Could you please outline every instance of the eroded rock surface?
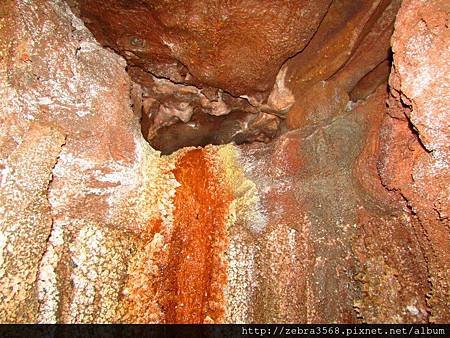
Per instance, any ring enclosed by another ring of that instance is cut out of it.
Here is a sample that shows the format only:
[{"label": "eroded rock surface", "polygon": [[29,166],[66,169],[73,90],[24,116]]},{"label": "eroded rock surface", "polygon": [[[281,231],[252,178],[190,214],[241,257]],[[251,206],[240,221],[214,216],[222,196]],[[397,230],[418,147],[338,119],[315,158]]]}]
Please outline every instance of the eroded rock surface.
[{"label": "eroded rock surface", "polygon": [[241,111],[235,111],[225,116],[215,117],[200,113],[194,113],[192,117],[188,123],[179,122],[170,126],[158,129],[153,138],[149,138],[151,145],[162,152],[162,154],[169,154],[181,148],[188,146],[204,146],[209,144],[216,145],[231,143],[233,142],[237,144],[256,142],[263,142],[267,143],[280,134],[280,119],[273,115],[264,113],[254,114]]},{"label": "eroded rock surface", "polygon": [[140,135],[138,119],[130,108],[130,81],[122,58],[102,48],[63,1],[8,1],[0,3],[0,40],[1,66],[0,107],[1,131],[0,135],[1,205],[0,275],[1,285],[0,317],[2,322],[109,322],[114,320],[115,308],[111,302],[119,296],[122,279],[126,271],[126,260],[133,248],[129,240],[131,234],[145,223],[146,215],[133,212],[149,201],[140,197],[147,189],[144,183],[155,166],[157,156]]},{"label": "eroded rock surface", "polygon": [[[300,7],[312,26],[298,27],[295,49],[279,39],[272,59],[263,62],[255,56],[255,69],[243,66],[253,54],[230,60],[215,50],[232,21],[245,19],[249,8],[228,4],[203,13],[205,2],[131,2],[122,22],[130,22],[133,11],[144,12],[155,26],[143,25],[144,16],[134,16],[132,36],[120,35],[122,26],[98,26],[98,22],[118,23],[126,2],[81,2],[81,12],[105,10],[88,22],[101,42],[124,53],[129,63],[116,54],[102,47],[79,19],[63,0],[14,0],[0,3],[0,322],[83,323],[191,323],[328,322],[347,323],[370,322],[448,322],[449,237],[448,218],[448,48],[448,6],[439,1],[420,2],[404,0],[397,19],[392,44],[394,51],[389,93],[385,84],[390,34],[399,1],[366,1],[283,2],[280,6],[296,13],[285,27],[293,27]],[[213,143],[211,136],[230,142],[240,137],[261,142],[277,134],[274,142],[184,148],[164,157],[148,145],[141,132],[155,132],[154,126],[160,132],[152,136],[169,154],[191,138],[194,144]],[[286,93],[293,93],[296,101],[289,115],[299,128],[279,135],[280,113],[293,102]],[[221,68],[210,64],[216,52],[218,61],[234,62],[239,76],[224,86]],[[229,94],[250,88],[265,94],[267,101],[254,97],[240,98]],[[252,3],[263,18],[272,14],[275,2]],[[291,14],[281,9],[267,29],[279,35],[280,21]],[[302,52],[271,74],[268,68],[281,66],[279,59],[307,46]],[[209,20],[226,10],[230,12],[217,31]],[[235,80],[250,69],[256,73],[245,82]],[[194,59],[201,55],[203,64],[191,65],[183,58]],[[188,38],[200,46],[186,52]],[[175,44],[161,48],[160,36]],[[216,82],[207,83],[205,74],[217,76]],[[252,87],[258,78],[262,87]],[[138,67],[149,67],[153,75]]]},{"label": "eroded rock surface", "polygon": [[206,89],[201,90],[193,86],[176,84],[168,80],[156,78],[136,67],[129,70],[130,74],[141,83],[142,93],[140,93],[142,111],[141,128],[144,136],[154,148],[168,154],[187,146],[203,146],[209,144],[224,144],[233,142],[240,143],[257,141],[268,142],[279,134],[282,119],[266,107],[268,112],[264,112],[258,107],[252,106],[246,99],[233,97],[221,90]]},{"label": "eroded rock surface", "polygon": [[[270,114],[287,119],[287,127],[295,128],[339,113],[349,100],[349,95],[361,79],[368,75],[368,79],[358,86],[368,88],[354,94],[354,98],[365,98],[387,79],[388,69],[378,66],[390,58],[389,52],[394,20],[401,0],[353,1],[308,1],[264,2],[258,1],[218,3],[214,5],[201,0],[187,3],[174,1],[164,2],[125,2],[111,0],[102,2],[80,0],[73,5],[102,45],[112,48],[128,60],[130,76],[144,88],[143,116],[147,121],[144,135],[157,150],[162,138],[169,149],[177,149],[184,137],[179,126],[169,127],[180,121],[187,124],[194,112],[221,116],[236,111],[257,114]],[[203,135],[192,135],[185,138],[185,146],[203,144]],[[243,129],[241,134],[269,134],[254,127],[250,133]],[[255,141],[250,135],[246,142]],[[226,134],[221,139],[228,139]]]},{"label": "eroded rock surface", "polygon": [[99,2],[78,0],[81,16],[99,39],[102,44],[110,46],[126,56],[131,64],[141,65],[147,70],[158,76],[168,78],[175,82],[200,83],[213,87],[222,89],[236,96],[271,90],[277,74],[283,62],[306,46],[326,12],[331,0],[307,1],[258,1],[254,0],[211,3],[203,0],[186,2],[174,1],[115,1],[111,0]]},{"label": "eroded rock surface", "polygon": [[[363,77],[374,70],[380,63],[389,58],[390,40],[394,25],[394,21],[401,1],[397,0],[388,1],[384,0],[376,1],[333,1],[328,12],[314,37],[305,49],[286,63],[287,70],[286,85],[294,94],[295,102],[288,114],[287,123],[290,128],[298,128],[308,124],[311,119],[323,118],[323,112],[327,113],[324,117],[333,116],[341,112],[343,101],[348,100],[348,96],[352,90]],[[309,99],[317,95],[315,100]]]},{"label": "eroded rock surface", "polygon": [[450,69],[450,31],[448,25],[449,4],[439,1],[426,2],[404,1],[396,23],[392,46],[394,54],[394,64],[389,81],[391,89],[388,112],[391,117],[386,119],[382,131],[383,146],[379,170],[384,184],[390,189],[395,190],[404,197],[417,223],[416,231],[421,241],[429,267],[429,277],[432,289],[428,301],[431,319],[438,322],[448,322],[449,315],[450,244],[448,215],[450,210],[449,191],[450,175],[449,171],[450,137],[449,127]]}]

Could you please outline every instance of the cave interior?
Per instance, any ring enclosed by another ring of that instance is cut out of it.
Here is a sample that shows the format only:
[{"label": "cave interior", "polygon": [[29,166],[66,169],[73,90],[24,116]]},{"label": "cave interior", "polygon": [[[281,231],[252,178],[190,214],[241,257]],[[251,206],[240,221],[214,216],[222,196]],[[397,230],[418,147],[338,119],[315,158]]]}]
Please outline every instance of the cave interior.
[{"label": "cave interior", "polygon": [[442,323],[450,321],[449,169],[448,94],[449,51],[448,8],[444,1],[386,0],[235,0],[225,1],[191,0],[11,0],[0,4],[0,32],[1,80],[9,85],[0,87],[1,108],[0,167],[2,214],[0,240],[1,322],[80,323]]}]

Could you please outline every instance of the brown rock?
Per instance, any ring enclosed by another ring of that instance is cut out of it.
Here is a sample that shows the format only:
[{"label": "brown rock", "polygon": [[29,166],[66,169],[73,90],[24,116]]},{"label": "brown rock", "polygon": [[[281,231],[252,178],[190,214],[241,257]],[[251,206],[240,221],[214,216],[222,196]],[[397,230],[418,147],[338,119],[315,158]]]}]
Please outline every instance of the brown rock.
[{"label": "brown rock", "polygon": [[449,202],[448,198],[449,166],[449,133],[448,126],[449,114],[448,109],[449,101],[448,76],[450,67],[449,60],[448,42],[450,38],[448,27],[448,15],[450,8],[448,4],[440,1],[422,2],[404,1],[396,22],[393,38],[394,66],[390,77],[391,93],[389,114],[393,117],[386,119],[382,133],[382,148],[381,161],[379,170],[384,183],[388,188],[397,190],[405,199],[419,223],[416,234],[422,243],[428,264],[431,287],[431,297],[428,302],[430,309],[430,320],[437,322],[448,322],[450,316],[448,304],[449,258],[448,224]]},{"label": "brown rock", "polygon": [[[100,39],[124,54],[132,67],[127,70],[140,85],[132,84],[123,59],[101,47],[63,0],[1,1],[0,8],[0,322],[125,323],[240,323],[279,322],[336,323],[383,322],[405,323],[448,322],[449,259],[448,222],[448,49],[448,6],[442,2],[405,0],[399,13],[393,40],[394,53],[389,96],[386,107],[386,88],[382,85],[364,99],[349,103],[348,93],[357,87],[368,93],[363,82],[379,80],[377,67],[387,58],[389,34],[399,1],[352,2],[348,1],[318,2],[245,2],[206,7],[206,2],[129,2],[116,1],[80,3],[81,14],[88,9],[90,24]],[[284,133],[271,142],[185,148],[163,157],[142,138],[141,129],[152,139],[167,150],[189,143],[264,141],[278,133],[284,113],[293,105],[287,121],[299,129]],[[284,59],[300,46],[304,46],[327,10],[327,14],[310,45],[278,71]],[[297,26],[302,6],[316,11],[302,14],[308,19]],[[251,11],[256,26],[242,24]],[[234,97],[225,91],[246,92],[250,96]],[[240,49],[227,50],[229,41],[243,45]],[[253,49],[268,46],[263,58]],[[185,129],[197,121],[200,128]],[[293,11],[293,21],[283,22]],[[295,63],[308,55],[307,63]],[[154,126],[161,134],[150,135]]]},{"label": "brown rock", "polygon": [[[426,280],[427,268],[425,259],[422,253],[423,242],[416,239],[419,228],[417,223],[406,213],[399,211],[402,199],[394,193],[389,191],[383,186],[378,173],[378,159],[382,147],[381,126],[388,118],[385,111],[386,88],[382,85],[365,101],[361,101],[354,107],[358,113],[367,116],[368,135],[363,150],[359,155],[353,167],[353,175],[359,191],[360,198],[364,200],[366,208],[358,211],[358,227],[353,246],[353,250],[359,262],[359,270],[355,277],[362,287],[361,297],[354,302],[360,318],[367,322],[385,322],[392,323],[415,322],[426,322],[428,318],[428,308],[426,302],[426,295],[430,288]],[[393,166],[403,166],[399,158]],[[408,175],[408,171],[402,170],[396,173]],[[406,144],[412,141],[407,138],[402,138]]]},{"label": "brown rock", "polygon": [[227,247],[226,217],[232,197],[231,193],[221,183],[218,176],[212,169],[213,164],[205,157],[206,153],[201,149],[195,149],[186,152],[178,161],[174,173],[175,177],[181,184],[174,197],[174,229],[171,241],[168,263],[164,272],[163,288],[161,297],[162,305],[165,310],[165,323],[211,323],[224,322],[224,287],[227,280],[225,259],[222,258]]},{"label": "brown rock", "polygon": [[[279,134],[280,124],[280,119],[273,115],[262,113],[256,114],[248,113],[241,111],[234,111],[224,116],[212,116],[200,112],[194,113],[188,123],[179,122],[159,128],[152,136],[148,133],[148,140],[152,147],[166,155],[171,153],[184,147],[195,146],[204,146],[209,144],[220,145],[234,142],[237,144],[248,143],[257,141],[262,142],[269,142]],[[150,123],[150,128],[154,128],[154,124]]]},{"label": "brown rock", "polygon": [[287,71],[286,79],[288,88],[294,93],[295,102],[288,114],[288,127],[292,129],[314,121],[313,116],[317,114],[318,119],[323,118],[325,110],[325,116],[333,116],[340,113],[345,106],[345,101],[352,90],[361,78],[372,71],[377,65],[389,57],[390,39],[396,14],[400,5],[400,1],[392,1],[361,2],[347,1],[337,1],[333,3],[313,40],[304,50],[286,63]]},{"label": "brown rock", "polygon": [[177,82],[200,83],[222,89],[234,95],[251,94],[255,92],[266,92],[272,88],[277,74],[283,62],[306,46],[327,10],[331,0],[309,1],[235,1],[213,5],[206,1],[198,0],[192,2],[168,1],[130,1],[125,2],[109,0],[100,2],[79,0],[81,15],[100,42],[117,50],[132,64],[140,66],[158,76],[163,76]]},{"label": "brown rock", "polygon": [[371,29],[391,1],[333,1],[326,15],[313,39],[303,51],[287,62],[288,70],[287,77],[289,85],[295,92],[300,92],[311,83],[329,79],[331,77],[344,66],[348,59],[351,57],[362,40]]},{"label": "brown rock", "polygon": [[390,55],[390,41],[394,27],[394,22],[401,3],[399,0],[393,0],[376,19],[370,30],[362,39],[360,43],[343,68],[338,73],[333,76],[347,92],[351,91],[360,79],[373,70],[378,64],[387,59]]},{"label": "brown rock", "polygon": [[391,63],[388,59],[382,62],[360,80],[352,90],[350,94],[350,99],[355,102],[359,100],[365,99],[369,95],[375,91],[381,84],[387,83],[391,68]]},{"label": "brown rock", "polygon": [[364,101],[359,102],[354,109],[359,113],[367,116],[368,133],[363,150],[358,157],[353,168],[353,172],[355,180],[360,187],[362,191],[360,196],[368,201],[380,198],[393,203],[400,202],[393,193],[388,192],[382,183],[379,176],[377,164],[380,155],[381,147],[381,129],[386,117],[386,104],[387,92],[385,87],[382,85],[377,88],[375,92]]},{"label": "brown rock", "polygon": [[405,217],[397,217],[391,214],[389,217],[371,216],[360,212],[359,225],[353,248],[356,255],[361,264],[359,270],[354,279],[362,284],[362,299],[355,300],[354,304],[359,316],[367,323],[422,323],[427,322],[429,317],[426,296],[429,291],[429,286],[427,282],[427,265],[422,252],[422,243],[417,240],[416,234],[420,228],[415,221]]},{"label": "brown rock", "polygon": [[290,110],[286,120],[287,126],[291,129],[299,128],[309,124],[314,124],[322,120],[325,120],[331,118],[337,114],[344,111],[349,100],[347,92],[341,88],[339,84],[335,81],[321,81],[316,83],[304,91],[301,96],[297,98]]}]

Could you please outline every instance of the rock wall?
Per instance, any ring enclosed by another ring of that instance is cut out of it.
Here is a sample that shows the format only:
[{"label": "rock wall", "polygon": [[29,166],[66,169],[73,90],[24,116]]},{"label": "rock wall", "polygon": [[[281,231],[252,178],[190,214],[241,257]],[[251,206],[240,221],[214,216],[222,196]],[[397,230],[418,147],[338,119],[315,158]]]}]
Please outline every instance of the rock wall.
[{"label": "rock wall", "polygon": [[382,127],[382,149],[380,158],[379,171],[384,185],[389,189],[395,191],[404,198],[416,223],[416,233],[428,264],[430,289],[428,296],[428,305],[430,309],[430,319],[439,322],[448,322],[449,316],[450,244],[448,215],[450,210],[449,197],[449,147],[450,135],[448,126],[450,119],[448,107],[450,102],[449,76],[450,62],[448,16],[450,5],[441,1],[432,1],[424,3],[413,1],[404,1],[396,22],[392,43],[394,62],[389,82],[390,88],[388,115]]},{"label": "rock wall", "polygon": [[[0,3],[0,322],[81,323],[134,323],[381,322],[445,322],[449,321],[448,160],[448,49],[448,7],[440,1],[421,2],[404,0],[396,20],[392,44],[394,54],[389,93],[384,82],[389,37],[399,1],[352,2],[340,1],[314,2],[315,11],[298,11],[311,16],[313,30],[321,24],[314,38],[310,32],[293,49],[315,50],[321,58],[331,54],[336,65],[321,59],[304,70],[301,53],[288,61],[282,80],[290,77],[296,102],[289,114],[296,114],[306,89],[313,88],[323,108],[334,92],[344,92],[342,104],[334,105],[329,114],[303,116],[296,127],[269,144],[259,143],[185,148],[163,157],[144,140],[139,123],[143,88],[130,80],[124,59],[100,45],[68,5],[60,0],[10,0]],[[165,17],[164,5],[153,2],[150,18],[158,17],[173,35],[185,14],[177,7],[170,7],[177,15]],[[274,56],[271,66],[258,64],[253,79],[263,76],[275,81],[271,67],[280,67]],[[199,40],[204,34],[194,28],[208,18],[194,16],[185,33]],[[157,30],[148,36],[149,52],[157,61],[160,45],[150,39],[160,36]],[[300,74],[322,74],[321,67],[330,72],[325,78],[315,75],[311,86],[301,85]],[[379,43],[383,46],[364,63],[364,50]],[[173,56],[165,48],[164,62],[158,63],[163,71]],[[246,9],[236,6],[215,11],[233,10],[246,18]],[[205,48],[190,52],[205,53],[205,64],[215,51]],[[296,7],[309,8],[313,2],[296,2]],[[318,42],[321,35],[331,37],[323,46]],[[294,2],[286,2],[286,11],[296,8]],[[329,45],[340,50],[327,55]],[[286,47],[284,58],[296,52]],[[207,66],[198,67],[200,79]],[[351,37],[351,43],[333,44]],[[113,5],[105,20],[116,12]],[[348,94],[359,99],[349,103]],[[343,21],[352,23],[338,30]],[[279,11],[280,20],[289,12]],[[84,6],[98,6],[87,1]]]},{"label": "rock wall", "polygon": [[131,109],[130,94],[131,83],[125,69],[124,60],[101,47],[81,22],[63,1],[5,1],[0,4],[1,104],[1,213],[0,267],[1,289],[0,316],[2,322],[66,322],[113,321],[115,314],[114,304],[119,296],[128,261],[133,249],[131,238],[142,227],[157,208],[154,197],[159,193],[147,183],[164,174],[163,166],[158,165],[158,156],[140,135],[138,118]]},{"label": "rock wall", "polygon": [[137,65],[159,77],[168,78],[177,83],[204,84],[211,87],[220,88],[235,96],[252,94],[256,92],[266,92],[271,90],[279,69],[287,58],[294,55],[306,46],[329,7],[331,0],[303,1],[258,1],[254,0],[221,2],[213,3],[202,0],[186,2],[172,1],[97,1],[77,0],[81,14],[102,44],[108,45],[123,54],[131,64]]},{"label": "rock wall", "polygon": [[[102,45],[113,49],[127,60],[131,78],[142,86],[144,101],[143,117],[145,121],[143,128],[144,137],[157,149],[167,153],[184,146],[202,146],[206,144],[247,143],[258,141],[268,142],[279,135],[286,127],[293,129],[336,115],[344,109],[353,90],[353,97],[363,99],[388,79],[390,60],[390,43],[395,17],[401,0],[355,1],[348,0],[318,1],[243,1],[219,2],[213,5],[210,1],[199,0],[187,2],[171,1],[131,1],[123,2],[114,0],[101,2],[78,0],[72,6],[80,15]],[[206,132],[213,124],[215,132]],[[216,118],[204,115],[221,116]]]},{"label": "rock wall", "polygon": [[[349,99],[349,95],[362,79],[370,74],[378,75],[373,81],[382,82],[387,79],[388,69],[384,68],[385,73],[379,72],[372,73],[379,65],[390,58],[390,40],[394,26],[395,17],[402,1],[395,0],[391,1],[379,0],[381,1],[333,1],[324,21],[305,50],[286,62],[285,67],[287,68],[286,85],[292,92],[295,98],[295,102],[288,113],[287,124],[289,128],[298,128],[338,114],[344,109]],[[376,89],[377,85],[373,85],[367,94]]]}]

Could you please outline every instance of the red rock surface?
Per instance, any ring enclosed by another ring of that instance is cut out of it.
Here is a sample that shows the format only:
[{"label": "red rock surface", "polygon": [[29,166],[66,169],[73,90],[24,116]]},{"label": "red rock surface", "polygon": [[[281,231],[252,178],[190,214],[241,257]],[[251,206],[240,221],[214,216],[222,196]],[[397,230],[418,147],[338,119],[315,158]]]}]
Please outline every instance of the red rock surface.
[{"label": "red rock surface", "polygon": [[382,62],[360,80],[352,90],[350,94],[350,99],[355,102],[361,99],[365,99],[369,95],[375,91],[381,84],[387,83],[391,68],[391,63],[388,59]]},{"label": "red rock surface", "polygon": [[357,210],[357,221],[359,225],[353,246],[353,250],[360,264],[360,272],[354,277],[362,284],[362,297],[354,303],[360,317],[369,322],[392,322],[396,323],[407,322],[426,322],[428,318],[428,307],[426,303],[426,295],[429,290],[427,279],[427,265],[422,254],[422,241],[417,241],[417,224],[405,207],[401,212],[402,201],[401,197],[386,189],[379,177],[378,166],[378,159],[385,141],[381,134],[381,127],[387,117],[385,111],[385,100],[387,93],[383,84],[367,99],[366,103],[361,103],[356,109],[361,113],[368,115],[369,129],[365,146],[357,159],[353,168],[353,173],[360,190],[360,195],[368,205],[368,210]]},{"label": "red rock surface", "polygon": [[333,1],[321,25],[311,41],[303,51],[287,62],[288,70],[287,75],[288,83],[293,86],[303,89],[312,83],[327,79],[331,77],[342,68],[358,47],[361,42],[371,30],[380,16],[385,10],[390,1],[343,1]]},{"label": "red rock surface", "polygon": [[[145,121],[144,135],[154,147],[166,153],[166,148],[178,149],[181,140],[185,140],[185,145],[203,145],[203,133],[180,127],[193,135],[184,137],[178,126],[170,127],[180,121],[188,123],[194,112],[220,116],[235,111],[258,114],[258,124],[253,124],[250,131],[243,129],[238,143],[255,141],[254,134],[261,134],[269,140],[275,132],[267,133],[265,129],[273,129],[273,118],[269,119],[263,114],[285,115],[293,101],[292,94],[285,87],[283,73],[279,71],[283,63],[305,47],[313,35],[330,5],[331,0],[309,1],[236,1],[214,4],[201,0],[191,2],[169,1],[153,2],[108,0],[103,2],[81,0],[73,3],[74,7],[102,45],[112,48],[128,60],[130,76],[143,87],[144,104],[143,114]],[[168,147],[158,147],[160,140],[152,141],[155,137],[164,140]],[[220,140],[234,141],[225,134]],[[177,135],[170,144],[169,135]],[[270,121],[263,126],[260,121]]]},{"label": "red rock surface", "polygon": [[[131,64],[141,65],[156,75],[169,78],[176,82],[201,83],[213,87],[220,88],[236,96],[268,91],[272,88],[276,76],[283,62],[306,46],[327,10],[331,0],[307,1],[258,1],[254,0],[223,2],[215,4],[203,0],[189,1],[116,1],[110,0],[99,2],[78,0],[81,15],[102,44],[110,46],[124,55]],[[194,79],[186,79],[187,74]]]},{"label": "red rock surface", "polygon": [[[74,14],[66,3],[57,0],[1,1],[0,7],[0,322],[125,323],[259,323],[263,322],[406,323],[449,322],[449,315],[448,141],[448,15],[450,8],[444,2],[404,0],[396,21],[392,40],[393,60],[389,92],[383,83],[390,36],[399,1],[241,2],[258,10],[232,3],[206,11],[205,2],[131,2],[125,10],[125,1],[79,2],[97,38],[126,55],[131,68],[121,57],[102,47]],[[194,138],[208,138],[220,126],[219,138],[242,129],[231,124],[256,125],[248,134],[258,141],[265,138],[254,131],[273,130],[271,116],[285,114],[292,103],[289,119],[298,129],[284,133],[272,142],[186,148],[164,157],[148,145],[140,131],[151,131],[151,119],[159,119],[160,129],[187,133],[183,127],[199,118],[208,134],[194,133]],[[223,103],[237,111],[218,117],[220,124],[205,122],[204,117],[222,111]],[[222,48],[223,33],[235,43],[250,42],[240,49]],[[149,67],[154,74],[167,76],[172,82],[148,75],[140,67]],[[250,14],[255,16],[255,26],[239,25]],[[236,98],[224,92],[241,91],[255,96]],[[149,112],[146,128],[138,124],[142,111]],[[190,111],[186,102],[211,111]],[[214,18],[225,13],[229,16],[218,26]],[[256,27],[265,39],[252,40]],[[311,20],[300,19],[303,6],[315,10],[302,13]],[[302,51],[280,68],[282,63],[294,52]],[[263,59],[257,52],[266,45],[267,53]],[[266,101],[254,93],[260,91],[268,96]],[[129,73],[140,82],[133,85]],[[359,99],[349,103],[349,94]],[[282,31],[287,41],[278,39]]]},{"label": "red rock surface", "polygon": [[298,128],[303,126],[311,119],[319,119],[338,114],[341,110],[351,91],[361,79],[378,65],[389,57],[390,41],[396,14],[401,2],[397,0],[389,1],[334,1],[331,6],[324,20],[314,37],[305,49],[286,63],[287,70],[286,85],[293,93],[296,101],[290,109],[287,120],[288,128]]},{"label": "red rock surface", "polygon": [[164,287],[162,291],[162,303],[165,310],[165,322],[170,323],[193,323],[224,322],[224,298],[223,293],[227,278],[225,261],[222,257],[227,247],[227,236],[225,220],[232,198],[231,194],[220,182],[214,172],[210,169],[212,165],[200,148],[186,152],[178,161],[174,174],[181,186],[177,191],[174,198],[174,231],[170,246],[169,259],[163,277]]},{"label": "red rock surface", "polygon": [[449,113],[449,89],[450,57],[448,48],[450,37],[448,22],[449,4],[441,1],[432,1],[425,3],[413,1],[404,1],[396,22],[392,46],[394,54],[394,63],[389,82],[391,87],[391,96],[389,102],[389,113],[392,117],[385,120],[382,133],[382,148],[381,161],[379,170],[384,184],[402,195],[418,223],[416,231],[424,250],[429,267],[429,278],[432,288],[428,302],[431,320],[438,322],[448,322],[450,315],[448,306],[450,250],[448,214],[450,210],[448,189],[450,180],[449,169],[450,134],[448,129]]},{"label": "red rock surface", "polygon": [[[180,121],[188,123],[194,112],[216,115],[224,115],[237,110],[248,113],[271,114],[284,118],[289,110],[287,122],[288,128],[296,128],[339,113],[349,101],[349,95],[358,82],[368,74],[377,75],[375,68],[389,58],[390,41],[395,17],[401,0],[353,1],[262,1],[234,2],[212,5],[200,0],[188,3],[175,1],[157,2],[124,2],[112,0],[101,2],[80,0],[74,6],[102,45],[112,48],[127,59],[132,79],[140,83],[144,90],[145,137],[157,148],[160,141],[153,142],[152,138],[163,139],[169,148],[178,149],[186,131],[185,145],[201,145],[205,135],[180,126],[170,127]],[[369,77],[366,81],[375,82],[367,94],[374,90],[380,82]],[[268,134],[256,129],[249,134]],[[245,141],[252,142],[254,138],[250,137]]]}]

